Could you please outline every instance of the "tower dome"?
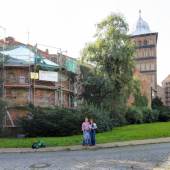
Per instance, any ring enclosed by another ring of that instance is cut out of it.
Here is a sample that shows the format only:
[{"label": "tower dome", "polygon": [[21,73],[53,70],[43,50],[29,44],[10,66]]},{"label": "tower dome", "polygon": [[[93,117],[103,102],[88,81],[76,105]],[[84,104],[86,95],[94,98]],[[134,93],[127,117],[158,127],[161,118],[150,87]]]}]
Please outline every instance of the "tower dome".
[{"label": "tower dome", "polygon": [[145,21],[142,19],[141,15],[141,11],[139,11],[139,18],[137,22],[135,31],[131,34],[136,35],[151,33],[149,26],[149,24]]}]

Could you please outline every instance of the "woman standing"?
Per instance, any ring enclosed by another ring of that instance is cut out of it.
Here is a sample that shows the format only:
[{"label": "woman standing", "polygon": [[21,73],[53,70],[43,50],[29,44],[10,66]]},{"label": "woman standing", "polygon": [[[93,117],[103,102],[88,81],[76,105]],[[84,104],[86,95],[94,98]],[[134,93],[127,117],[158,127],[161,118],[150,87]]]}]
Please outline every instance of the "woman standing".
[{"label": "woman standing", "polygon": [[90,134],[91,140],[91,144],[93,147],[96,143],[96,139],[95,135],[96,137],[96,132],[97,126],[95,122],[94,122],[92,118],[90,121],[90,130],[91,128]]},{"label": "woman standing", "polygon": [[90,129],[91,128],[90,124],[87,117],[86,119],[85,117],[85,120],[82,124],[83,138],[83,145],[91,145]]}]

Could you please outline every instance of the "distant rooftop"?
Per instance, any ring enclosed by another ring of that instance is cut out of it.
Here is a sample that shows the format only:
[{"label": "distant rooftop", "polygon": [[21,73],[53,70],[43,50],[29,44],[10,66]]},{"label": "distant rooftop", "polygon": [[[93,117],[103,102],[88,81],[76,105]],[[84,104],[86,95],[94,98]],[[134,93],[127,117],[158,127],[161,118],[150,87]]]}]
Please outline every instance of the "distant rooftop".
[{"label": "distant rooftop", "polygon": [[141,10],[139,10],[139,18],[136,24],[136,28],[134,32],[132,32],[132,35],[138,35],[151,33],[151,31],[148,23],[142,19],[141,14]]}]

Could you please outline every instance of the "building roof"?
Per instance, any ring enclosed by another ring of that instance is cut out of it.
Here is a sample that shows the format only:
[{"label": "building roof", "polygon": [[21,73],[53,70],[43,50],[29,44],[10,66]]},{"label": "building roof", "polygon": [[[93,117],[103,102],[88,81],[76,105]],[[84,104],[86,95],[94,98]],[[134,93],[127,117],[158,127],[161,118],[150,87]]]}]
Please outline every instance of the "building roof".
[{"label": "building roof", "polygon": [[[59,53],[55,54],[50,54],[49,55],[48,50],[44,51],[38,48],[36,47],[38,46],[33,46],[29,44],[25,44],[17,41],[12,37],[7,37],[6,39],[5,37],[5,42],[2,38],[0,41],[0,63],[4,62],[6,65],[15,66],[19,66],[31,64],[36,64],[42,66],[40,67],[48,70],[50,69],[52,70],[60,68],[65,69],[70,72],[76,74],[78,73],[78,64],[76,59],[70,57]],[[5,55],[5,59],[3,62],[2,57],[4,55]],[[56,58],[54,60],[51,58]],[[59,62],[58,59],[59,57]]]},{"label": "building roof", "polygon": [[12,65],[19,64],[32,64],[37,63],[38,60],[40,65],[41,64],[47,65],[53,67],[58,67],[59,65],[37,54],[31,49],[28,47],[24,45],[18,45],[11,49],[7,49],[3,50],[1,49],[0,53],[4,55],[5,57],[5,64],[14,64]]},{"label": "building roof", "polygon": [[139,11],[139,16],[138,20],[136,24],[136,28],[134,32],[133,31],[132,35],[138,35],[151,33],[151,31],[148,23],[146,21],[145,22],[141,16],[141,11]]}]

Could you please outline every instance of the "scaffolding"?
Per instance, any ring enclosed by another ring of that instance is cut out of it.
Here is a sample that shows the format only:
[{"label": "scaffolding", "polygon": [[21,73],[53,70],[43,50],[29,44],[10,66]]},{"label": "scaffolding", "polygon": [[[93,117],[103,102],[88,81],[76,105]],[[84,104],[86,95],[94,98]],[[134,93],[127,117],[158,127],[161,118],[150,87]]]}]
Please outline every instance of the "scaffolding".
[{"label": "scaffolding", "polygon": [[[58,73],[59,77],[59,81],[54,83],[56,88],[55,93],[55,102],[59,107],[63,107],[64,105],[64,96],[63,94],[65,90],[66,92],[68,88],[69,93],[74,91],[73,87],[71,87],[70,82],[70,78],[67,82],[68,83],[66,86],[66,83],[63,79],[64,76],[63,75],[65,69],[67,69],[67,71],[72,71],[73,73],[73,69],[71,70],[68,60],[72,60],[69,58],[66,59],[66,56],[62,55],[64,54],[62,53],[67,51],[64,51],[60,48],[58,48],[56,47],[43,44],[39,44],[39,43],[36,45],[42,46],[46,48],[51,48],[57,50],[57,54],[49,55],[48,54],[48,58],[51,62],[52,61],[58,64],[59,64],[59,69]],[[69,107],[71,107],[71,94],[69,94]],[[58,105],[57,103],[57,98],[60,99],[59,100]],[[75,75],[76,73],[76,68],[74,71]],[[59,98],[58,97],[58,92],[60,97]],[[67,88],[66,87],[67,85]]]},{"label": "scaffolding", "polygon": [[[1,47],[0,60],[0,74],[1,79],[0,81],[1,97],[6,100],[8,100],[8,106],[10,107],[26,105],[31,103],[35,106],[37,102],[42,106],[48,103],[55,106],[64,107],[74,107],[73,100],[74,102],[74,94],[75,90],[74,83],[74,77],[77,73],[76,72],[76,64],[75,59],[63,55],[63,51],[59,48],[54,47],[46,45],[38,44],[34,46],[29,45],[29,37],[28,39],[28,43],[27,45],[20,43],[16,46],[8,44],[5,37]],[[40,69],[49,71],[53,71],[58,72],[58,81],[51,82],[41,81],[31,77],[31,73],[35,73],[37,74]],[[51,47],[58,51],[56,54],[50,54],[44,58],[44,51],[39,50],[37,46]],[[7,112],[4,118],[10,122],[10,127],[15,127],[15,123],[7,107]],[[22,47],[30,50],[26,54],[22,54],[22,51],[18,54],[12,53],[13,56],[10,59],[10,55],[9,51],[22,49]],[[56,64],[53,66],[47,65],[51,62],[50,61]],[[28,61],[24,63],[24,56]],[[7,121],[5,121],[5,126],[7,126]],[[52,94],[50,94],[54,92],[54,98]],[[7,63],[7,58],[10,60]],[[9,63],[14,61],[14,64]],[[40,96],[38,95],[43,92]],[[16,73],[18,69],[18,74]]]}]

